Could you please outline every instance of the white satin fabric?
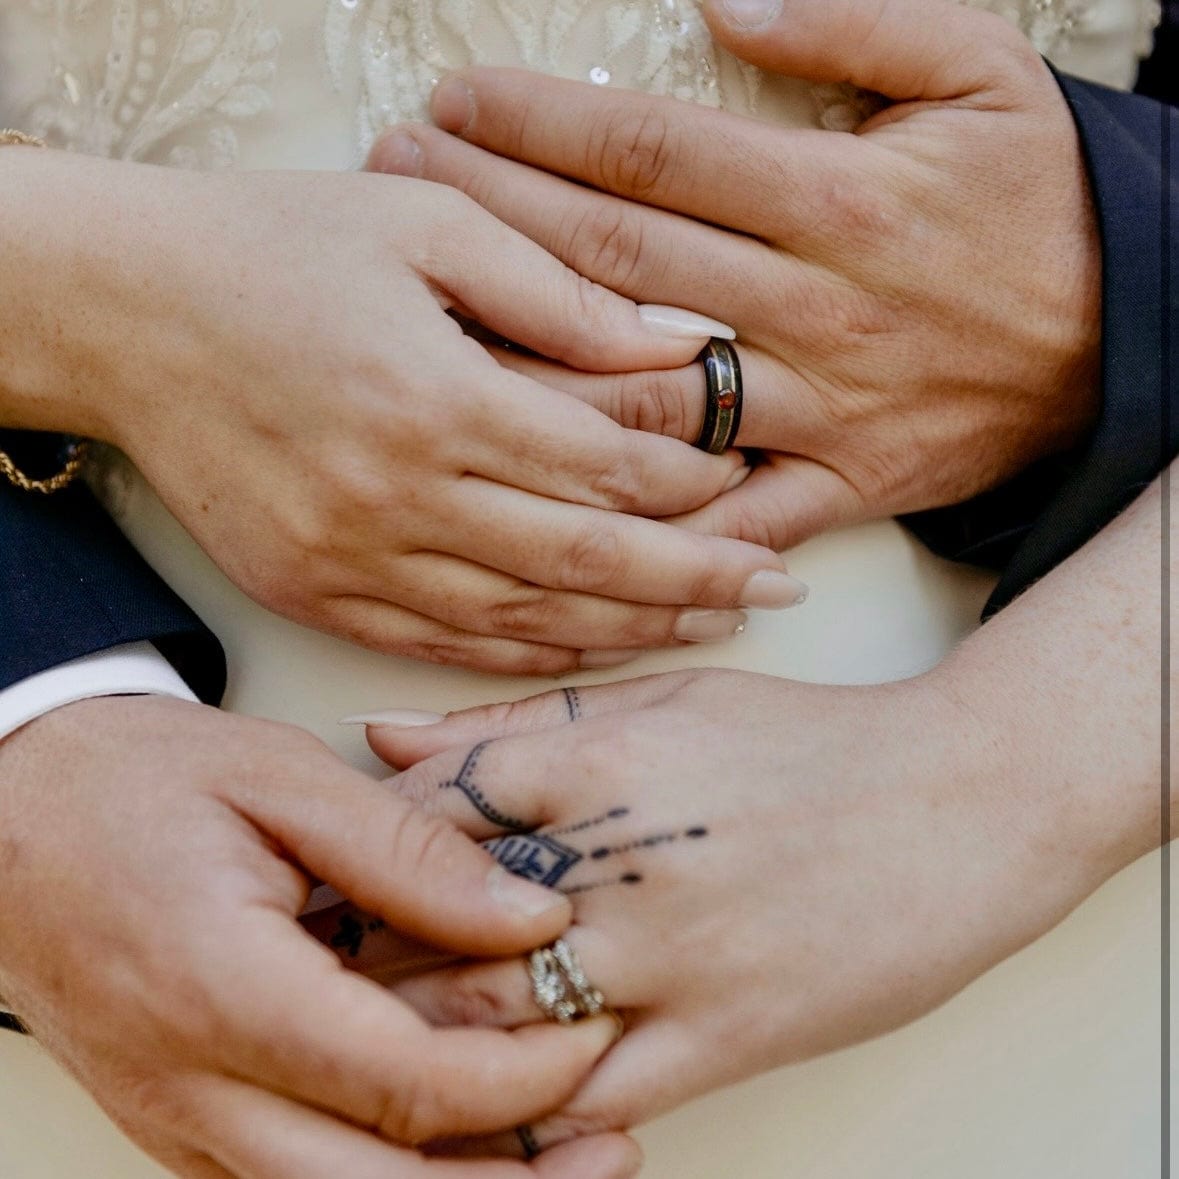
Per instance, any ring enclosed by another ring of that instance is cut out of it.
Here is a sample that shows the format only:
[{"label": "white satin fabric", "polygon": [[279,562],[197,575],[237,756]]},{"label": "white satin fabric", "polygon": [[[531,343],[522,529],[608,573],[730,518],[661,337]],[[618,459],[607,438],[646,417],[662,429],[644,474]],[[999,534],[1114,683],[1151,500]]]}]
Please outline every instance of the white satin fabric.
[{"label": "white satin fabric", "polygon": [[[854,111],[856,95],[763,76],[713,48],[692,0],[0,0],[0,123],[41,133],[57,144],[113,157],[197,167],[342,169],[355,165],[381,125],[421,114],[432,78],[469,61],[520,65],[607,85],[636,86],[799,126],[843,126]],[[1149,1084],[1157,974],[1144,974],[1154,929],[1142,912],[1152,879],[1142,867],[1095,899],[1062,930],[983,981],[948,1008],[889,1040],[760,1080],[662,1121],[645,1133],[654,1179],[726,1175],[742,1179],[1056,1176],[1082,1179],[1152,1172],[1157,1104]],[[991,578],[932,558],[897,525],[886,521],[819,538],[789,555],[790,568],[813,587],[805,607],[779,614],[756,614],[737,642],[648,655],[620,674],[633,675],[694,665],[736,666],[814,681],[870,682],[910,676],[930,666],[976,624]],[[542,691],[554,682],[489,677],[374,655],[278,618],[252,604],[222,576],[127,465],[116,459],[103,477],[103,493],[133,542],[223,639],[230,658],[229,708],[305,725],[359,766],[375,768],[359,733],[335,724],[345,714],[393,706],[443,710]],[[0,1047],[0,1172],[30,1179],[154,1175],[89,1114],[55,1072],[8,1038]],[[1129,84],[1158,12],[1154,0],[994,0],[1063,69],[1120,87]],[[618,672],[574,674],[560,683],[587,683],[619,678]],[[1001,1027],[1012,1036],[1010,1064],[992,1033]]]}]

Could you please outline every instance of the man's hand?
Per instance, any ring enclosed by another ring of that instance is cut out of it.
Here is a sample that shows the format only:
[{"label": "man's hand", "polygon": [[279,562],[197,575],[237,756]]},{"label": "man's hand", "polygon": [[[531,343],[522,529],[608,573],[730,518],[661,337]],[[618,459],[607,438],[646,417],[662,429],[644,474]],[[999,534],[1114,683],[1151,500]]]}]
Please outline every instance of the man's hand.
[{"label": "man's hand", "polygon": [[521,1030],[432,1030],[401,1002],[341,966],[295,922],[314,878],[327,881],[405,934],[463,953],[516,954],[560,934],[570,917],[564,898],[508,876],[468,839],[340,763],[327,749],[302,731],[173,701],[137,698],[87,701],[35,721],[0,745],[0,990],[46,1047],[76,1075],[133,1140],[179,1174],[204,1179],[304,1179],[437,1176],[506,1179],[536,1175],[605,1179],[632,1175],[638,1167],[633,1143],[614,1135],[536,1164],[431,1162],[406,1147],[445,1135],[510,1128],[566,1101],[615,1036],[611,1021]]},{"label": "man's hand", "polygon": [[[958,502],[1081,439],[1096,415],[1100,301],[1098,242],[1074,127],[1052,75],[1023,36],[996,16],[940,0],[863,0],[833,4],[796,0],[781,12],[710,0],[704,8],[720,44],[765,70],[822,82],[847,81],[895,100],[851,133],[783,128],[675,101],[503,70],[466,70],[438,86],[431,111],[440,128],[400,127],[376,144],[369,166],[453,184],[589,277],[634,298],[681,304],[721,319],[738,329],[747,398],[738,444],[767,452],[746,483],[679,519],[694,528],[783,547],[834,524]],[[500,363],[598,405],[624,424],[692,439],[701,427],[705,387],[700,367],[603,377],[504,352]]]}]

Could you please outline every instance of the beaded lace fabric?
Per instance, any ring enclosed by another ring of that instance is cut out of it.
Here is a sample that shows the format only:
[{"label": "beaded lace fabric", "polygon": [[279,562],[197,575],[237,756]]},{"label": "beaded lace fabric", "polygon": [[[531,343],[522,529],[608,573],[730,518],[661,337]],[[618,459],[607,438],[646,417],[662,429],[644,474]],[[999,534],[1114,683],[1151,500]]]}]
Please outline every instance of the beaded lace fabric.
[{"label": "beaded lace fabric", "polygon": [[[0,116],[56,144],[106,156],[193,167],[258,166],[341,166],[357,161],[382,126],[421,115],[432,84],[445,71],[467,64],[512,64],[604,85],[623,85],[801,125],[849,129],[863,113],[863,98],[848,87],[813,87],[768,77],[713,47],[695,0],[0,0]],[[967,0],[993,9],[1017,25],[1061,68],[1114,85],[1128,85],[1158,19],[1158,0]],[[243,141],[306,134],[294,115],[304,113],[315,133],[306,142],[347,141],[347,153],[320,151],[252,152]]]}]

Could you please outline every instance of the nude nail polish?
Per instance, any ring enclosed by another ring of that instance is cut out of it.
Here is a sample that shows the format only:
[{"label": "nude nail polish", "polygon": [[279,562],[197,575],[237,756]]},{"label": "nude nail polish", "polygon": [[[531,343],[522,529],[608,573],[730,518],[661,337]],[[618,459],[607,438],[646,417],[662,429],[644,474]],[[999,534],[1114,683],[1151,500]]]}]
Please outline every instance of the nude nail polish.
[{"label": "nude nail polish", "polygon": [[455,134],[462,134],[468,130],[474,120],[475,108],[474,92],[460,77],[448,77],[441,80],[434,89],[430,101],[430,110],[435,123],[442,129]]},{"label": "nude nail polish", "polygon": [[400,728],[423,727],[439,723],[446,719],[444,715],[428,711],[405,709],[399,709],[353,715],[339,720],[339,725],[358,725]]},{"label": "nude nail polish", "polygon": [[731,327],[717,320],[686,310],[666,305],[644,304],[637,307],[640,317],[649,329],[661,335],[674,338],[695,338],[705,341],[713,337],[728,340],[736,339],[736,331]]},{"label": "nude nail polish", "polygon": [[738,610],[690,609],[681,613],[674,629],[674,638],[689,642],[714,642],[731,638],[744,632],[747,620],[745,613]]},{"label": "nude nail polish", "polygon": [[809,586],[786,572],[766,569],[755,572],[748,580],[743,589],[740,600],[741,606],[764,609],[781,609],[798,605],[805,601],[809,593]]}]

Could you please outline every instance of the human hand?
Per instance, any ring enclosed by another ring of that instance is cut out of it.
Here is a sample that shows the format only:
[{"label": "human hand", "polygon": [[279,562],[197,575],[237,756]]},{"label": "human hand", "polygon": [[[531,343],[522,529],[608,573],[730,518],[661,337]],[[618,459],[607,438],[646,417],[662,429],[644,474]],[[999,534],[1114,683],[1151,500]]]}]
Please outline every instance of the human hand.
[{"label": "human hand", "polygon": [[637,1171],[636,1149],[614,1135],[530,1168],[495,1160],[456,1166],[427,1161],[408,1147],[442,1135],[512,1126],[567,1099],[615,1035],[611,1020],[573,1029],[431,1030],[407,1006],[357,975],[348,973],[295,923],[314,877],[326,880],[408,935],[469,953],[517,954],[561,932],[570,917],[565,898],[511,878],[451,827],[428,818],[339,761],[311,737],[294,728],[239,718],[175,700],[114,698],[71,705],[35,721],[0,745],[0,991],[46,1048],[82,1082],[127,1134],[175,1173],[199,1179],[325,1179],[335,1176],[622,1179]]},{"label": "human hand", "polygon": [[[413,767],[393,781],[400,793],[485,840],[500,860],[566,891],[574,905],[574,924],[567,936],[592,982],[624,1016],[627,1032],[561,1114],[533,1127],[542,1147],[602,1128],[633,1125],[707,1089],[880,1034],[932,1009],[996,962],[1047,930],[1105,877],[1076,832],[1087,805],[1066,811],[1028,745],[1014,747],[1010,723],[974,694],[964,702],[936,674],[896,685],[850,688],[807,685],[736,672],[695,671],[577,690],[575,724],[564,693],[455,714],[436,726],[370,729],[372,747],[394,765]],[[520,961],[460,965],[400,982],[395,990],[433,1023],[524,1026],[541,1019]],[[518,1150],[514,1136],[478,1146]]]},{"label": "human hand", "polygon": [[[684,363],[711,329],[695,320],[673,338],[654,330],[632,302],[588,282],[455,191],[419,181],[316,173],[199,175],[13,148],[0,161],[23,233],[11,273],[23,276],[12,320],[0,327],[4,361],[0,421],[9,387],[43,391],[42,420],[12,420],[99,436],[124,448],[187,529],[241,589],[280,614],[383,651],[502,672],[549,673],[612,662],[707,630],[712,638],[737,632],[742,602],[764,603],[766,590],[745,591],[752,574],[783,569],[778,555],[751,545],[694,536],[648,519],[702,505],[742,470],[739,456],[708,457],[677,441],[624,430],[599,412],[497,365],[445,312],[458,310],[507,337],[578,367]],[[61,216],[61,191],[86,204],[85,219]],[[783,605],[801,591],[787,579],[768,595]],[[695,610],[684,626],[683,607],[721,610],[702,621]],[[60,410],[61,391],[73,391],[72,417]]]},{"label": "human hand", "polygon": [[[466,69],[437,87],[431,109],[440,129],[401,126],[376,144],[368,166],[453,184],[585,275],[634,298],[679,302],[736,327],[746,395],[738,443],[766,453],[745,484],[679,519],[689,527],[783,548],[832,525],[958,502],[1081,440],[1096,415],[1100,304],[1099,248],[1075,128],[1052,75],[1024,37],[995,15],[940,0],[893,0],[837,5],[797,2],[747,28],[717,0],[703,5],[713,34],[722,47],[768,71],[821,82],[849,81],[894,100],[851,133],[782,128],[674,100],[506,70]],[[700,367],[610,376],[576,373],[531,357],[500,358],[524,375],[572,392],[626,424],[693,440],[701,428],[705,387]]]}]

